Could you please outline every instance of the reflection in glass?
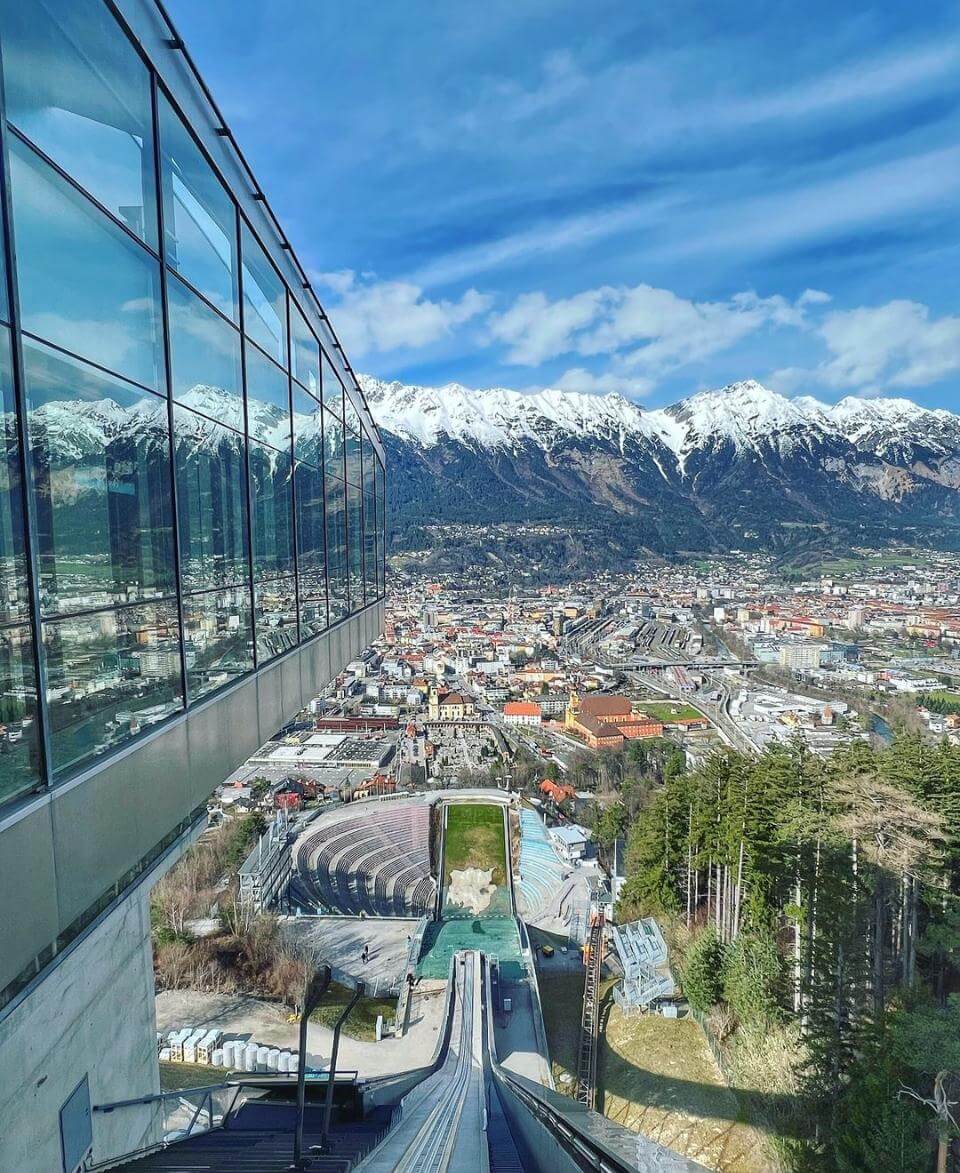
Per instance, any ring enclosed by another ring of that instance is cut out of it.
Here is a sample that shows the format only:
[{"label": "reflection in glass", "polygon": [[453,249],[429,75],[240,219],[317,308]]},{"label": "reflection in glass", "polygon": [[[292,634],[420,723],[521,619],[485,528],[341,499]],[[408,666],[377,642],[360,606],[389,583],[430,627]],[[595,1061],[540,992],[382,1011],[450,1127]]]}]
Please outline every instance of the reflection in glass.
[{"label": "reflection in glass", "polygon": [[341,479],[345,476],[344,455],[344,430],[342,421],[324,409],[323,416],[324,466],[327,474]]},{"label": "reflection in glass", "polygon": [[105,611],[43,624],[43,642],[47,671],[47,695],[55,772],[58,777],[96,759],[182,707],[181,664],[175,603],[167,602]]},{"label": "reflection in glass", "polygon": [[167,262],[215,306],[233,320],[237,320],[236,212],[233,202],[210,167],[196,143],[162,93],[159,100],[162,159],[162,188],[166,257]]},{"label": "reflection in glass", "polygon": [[0,439],[0,623],[28,619],[30,612],[30,603],[26,585],[26,570],[24,540],[23,487],[21,458],[16,424],[10,331],[0,327],[0,406],[3,429]]},{"label": "reflection in glass", "polygon": [[326,522],[328,589],[331,624],[344,617],[349,611],[345,488],[342,480],[326,476]]},{"label": "reflection in glass", "polygon": [[19,141],[11,135],[10,152],[21,322],[24,329],[153,389],[162,389],[159,269],[154,259]]},{"label": "reflection in glass", "polygon": [[355,611],[363,606],[363,559],[361,505],[361,493],[349,483],[346,487],[347,493],[347,517],[349,586],[351,610]]},{"label": "reflection in glass", "polygon": [[363,503],[364,549],[365,585],[365,599],[367,603],[373,602],[377,597],[376,546],[376,517],[374,496],[363,494]]},{"label": "reflection in glass", "polygon": [[292,298],[290,304],[290,321],[292,362],[291,369],[293,376],[308,390],[319,399],[320,395],[320,350],[318,342]]},{"label": "reflection in glass", "polygon": [[342,421],[343,417],[343,391],[341,383],[325,352],[321,348],[322,376],[322,399],[324,407],[338,419]]},{"label": "reflection in glass", "polygon": [[255,346],[245,343],[248,434],[281,450],[290,451],[290,407],[288,374],[263,355]]},{"label": "reflection in glass", "polygon": [[36,679],[30,626],[0,628],[0,803],[37,787],[41,777],[38,731],[36,717]]},{"label": "reflection in glass", "polygon": [[294,578],[285,578],[261,583],[255,585],[255,609],[256,643],[258,663],[262,663],[295,647],[298,640],[297,615],[297,603]]},{"label": "reflection in glass", "polygon": [[168,299],[173,396],[180,402],[239,431],[243,431],[242,375],[239,333],[175,278],[169,278]]},{"label": "reflection in glass", "polygon": [[358,434],[351,431],[348,426],[344,433],[345,447],[346,475],[349,482],[359,487],[361,483],[361,460],[360,439]]},{"label": "reflection in glass", "polygon": [[325,629],[327,624],[325,556],[324,541],[323,473],[307,464],[298,464],[296,468],[297,565],[301,613],[301,639],[305,639]]},{"label": "reflection in glass", "polygon": [[375,460],[375,451],[372,443],[364,430],[361,437],[362,473],[362,486],[364,494],[375,494],[375,476],[374,472]]},{"label": "reflection in glass", "polygon": [[187,596],[183,600],[184,650],[189,698],[192,702],[253,669],[253,659],[250,596],[247,589],[240,588]]},{"label": "reflection in glass", "polygon": [[173,541],[167,405],[161,398],[53,350],[24,339],[24,362],[42,611],[47,614],[121,604],[174,593]]},{"label": "reflection in glass", "polygon": [[293,415],[294,449],[296,460],[307,462],[316,467],[321,467],[322,445],[322,414],[320,404],[294,384],[293,389]]},{"label": "reflection in glass", "polygon": [[2,42],[7,118],[130,229],[155,248],[157,243],[151,102],[148,71],[101,0],[47,0],[43,3],[7,3],[0,6],[0,38]]},{"label": "reflection in glass", "polygon": [[280,453],[250,440],[249,453],[253,543],[254,580],[293,573],[293,511],[290,453]]},{"label": "reflection in glass", "polygon": [[283,366],[286,367],[286,331],[285,288],[279,276],[245,223],[241,223],[241,235],[244,317],[244,331],[267,353]]},{"label": "reflection in glass", "polygon": [[180,536],[181,574],[185,590],[243,582],[248,578],[244,443],[242,436],[176,405],[174,417],[178,520]]}]

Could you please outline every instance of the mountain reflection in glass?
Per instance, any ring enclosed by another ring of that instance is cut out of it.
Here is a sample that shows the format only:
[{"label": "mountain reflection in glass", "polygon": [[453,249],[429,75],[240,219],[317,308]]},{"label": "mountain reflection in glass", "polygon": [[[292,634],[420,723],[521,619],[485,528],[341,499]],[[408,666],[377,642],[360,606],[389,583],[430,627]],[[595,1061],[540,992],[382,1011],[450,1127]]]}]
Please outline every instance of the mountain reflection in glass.
[{"label": "mountain reflection in glass", "polygon": [[281,453],[251,440],[249,446],[250,494],[252,517],[254,579],[263,580],[293,573],[293,525],[292,470],[289,452]]},{"label": "mountain reflection in glass", "polygon": [[326,475],[326,525],[328,590],[331,624],[342,618],[350,611],[347,555],[345,486],[342,480]]},{"label": "mountain reflection in glass", "polygon": [[0,406],[3,423],[0,452],[0,624],[29,619],[30,605],[27,589],[24,540],[23,481],[16,424],[10,331],[0,327]]},{"label": "mountain reflection in glass", "polygon": [[167,408],[163,399],[40,344],[25,339],[23,351],[42,613],[53,614],[139,601],[175,592]]},{"label": "mountain reflection in glass", "polygon": [[249,578],[246,511],[244,438],[224,427],[179,406],[174,407],[174,438],[176,462],[178,518],[180,541],[181,573],[184,590],[194,590],[243,582]]}]

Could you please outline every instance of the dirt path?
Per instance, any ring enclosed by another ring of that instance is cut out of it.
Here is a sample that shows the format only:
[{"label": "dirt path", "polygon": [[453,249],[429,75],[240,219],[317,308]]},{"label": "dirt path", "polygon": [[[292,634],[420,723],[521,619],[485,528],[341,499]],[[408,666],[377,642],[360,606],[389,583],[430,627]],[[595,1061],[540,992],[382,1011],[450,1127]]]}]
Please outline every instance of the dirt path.
[{"label": "dirt path", "polygon": [[613,1005],[606,1025],[605,1044],[601,1047],[598,1076],[600,1091],[598,1106],[606,1116],[722,1173],[775,1173],[778,1166],[768,1152],[762,1134],[743,1120],[737,1095],[725,1085],[698,1025],[690,1019],[669,1021],[654,1015],[627,1018]]}]

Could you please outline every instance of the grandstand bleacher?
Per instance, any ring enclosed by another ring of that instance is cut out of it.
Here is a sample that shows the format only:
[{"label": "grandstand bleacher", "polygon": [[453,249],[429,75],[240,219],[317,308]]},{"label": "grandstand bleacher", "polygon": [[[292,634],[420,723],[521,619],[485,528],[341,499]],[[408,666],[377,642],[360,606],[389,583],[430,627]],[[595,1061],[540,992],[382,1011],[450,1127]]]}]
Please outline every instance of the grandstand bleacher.
[{"label": "grandstand bleacher", "polygon": [[291,901],[298,906],[313,906],[316,910],[350,915],[419,916],[431,910],[435,896],[435,883],[430,873],[430,807],[424,802],[400,800],[357,804],[305,832],[294,848],[294,879],[291,884]]},{"label": "grandstand bleacher", "polygon": [[537,813],[528,809],[522,809],[520,819],[521,842],[520,851],[520,882],[516,890],[517,907],[521,916],[534,916],[554,898],[569,870],[557,854],[550,841],[545,825]]}]

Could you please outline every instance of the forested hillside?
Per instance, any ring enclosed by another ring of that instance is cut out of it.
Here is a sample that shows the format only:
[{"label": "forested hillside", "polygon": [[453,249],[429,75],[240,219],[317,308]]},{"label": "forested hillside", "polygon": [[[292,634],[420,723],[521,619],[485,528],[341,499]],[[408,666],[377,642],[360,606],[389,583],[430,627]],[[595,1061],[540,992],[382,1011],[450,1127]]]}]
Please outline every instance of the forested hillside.
[{"label": "forested hillside", "polygon": [[768,1122],[789,1168],[800,1170],[879,1170],[909,1173],[934,1167],[935,1154],[944,1160],[960,1091],[960,749],[904,735],[883,751],[859,743],[825,760],[812,756],[800,742],[770,749],[755,761],[732,752],[715,755],[693,773],[670,768],[629,827],[627,881],[621,899],[620,917],[655,913],[670,926],[686,995],[721,1044],[736,1083],[756,1089],[758,1111]]}]

